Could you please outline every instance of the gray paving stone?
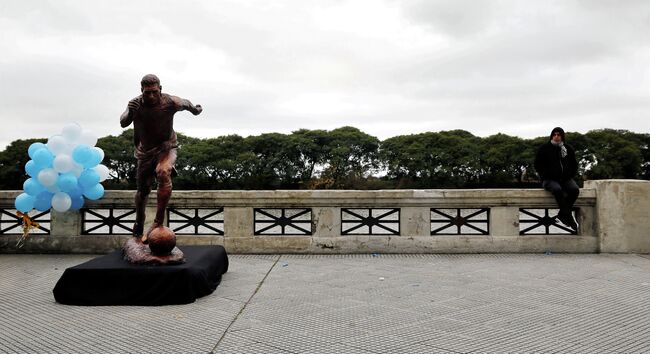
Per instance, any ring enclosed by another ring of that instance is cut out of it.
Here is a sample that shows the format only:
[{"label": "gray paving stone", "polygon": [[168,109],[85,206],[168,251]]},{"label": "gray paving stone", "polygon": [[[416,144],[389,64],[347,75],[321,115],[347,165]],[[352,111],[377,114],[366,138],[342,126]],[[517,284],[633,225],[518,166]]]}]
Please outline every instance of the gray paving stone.
[{"label": "gray paving stone", "polygon": [[215,292],[188,305],[153,307],[122,306],[90,307],[60,305],[54,301],[51,291],[64,269],[95,257],[91,255],[0,255],[0,353],[210,353],[384,353],[478,353],[485,352],[538,353],[646,353],[650,351],[650,258],[646,255],[528,255],[524,254],[464,255],[381,255],[231,255],[229,271]]}]

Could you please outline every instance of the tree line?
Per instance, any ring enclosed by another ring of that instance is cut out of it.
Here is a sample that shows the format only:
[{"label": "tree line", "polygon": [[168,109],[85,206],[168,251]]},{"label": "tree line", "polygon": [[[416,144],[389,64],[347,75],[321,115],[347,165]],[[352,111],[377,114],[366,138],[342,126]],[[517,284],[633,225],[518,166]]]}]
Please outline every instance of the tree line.
[{"label": "tree line", "polygon": [[[289,134],[270,133],[246,137],[231,135],[202,139],[178,134],[179,149],[176,167],[178,174],[173,181],[175,189],[382,189],[405,188],[458,188],[539,187],[537,176],[532,165],[537,148],[550,138],[546,136],[529,139],[500,134],[481,138],[463,130],[456,130],[395,136],[382,141],[353,127],[344,127],[328,131],[300,129]],[[579,164],[578,184],[588,179],[609,179],[613,178],[650,179],[650,134],[635,133],[625,130],[601,129],[585,133],[567,132],[567,142],[574,146]],[[117,136],[101,137],[96,145],[105,151],[104,163],[110,170],[111,178],[103,183],[106,189],[134,189],[136,160],[133,155],[133,130],[129,129]],[[21,189],[26,177],[24,167],[29,158],[26,151],[33,142],[46,142],[47,139],[26,139],[13,141],[0,155],[0,190]]]}]

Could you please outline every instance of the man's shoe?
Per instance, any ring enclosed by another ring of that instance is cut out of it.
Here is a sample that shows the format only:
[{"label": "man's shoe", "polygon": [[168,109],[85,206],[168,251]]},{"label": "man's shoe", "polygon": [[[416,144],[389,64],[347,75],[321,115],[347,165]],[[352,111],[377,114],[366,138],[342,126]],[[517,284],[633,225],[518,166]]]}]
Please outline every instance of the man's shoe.
[{"label": "man's shoe", "polygon": [[565,225],[571,229],[577,232],[578,226],[572,214],[570,212],[566,214],[564,213],[559,213],[556,217],[561,223]]},{"label": "man's shoe", "polygon": [[569,226],[572,230],[577,231],[578,229],[578,225],[574,218],[572,214],[569,214],[567,218],[567,226]]}]

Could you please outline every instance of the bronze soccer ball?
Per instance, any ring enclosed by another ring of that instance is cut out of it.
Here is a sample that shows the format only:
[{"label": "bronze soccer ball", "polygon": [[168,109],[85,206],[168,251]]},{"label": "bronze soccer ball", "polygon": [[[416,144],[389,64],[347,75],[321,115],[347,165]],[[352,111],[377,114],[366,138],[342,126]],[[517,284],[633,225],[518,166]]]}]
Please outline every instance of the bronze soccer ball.
[{"label": "bronze soccer ball", "polygon": [[169,255],[176,245],[176,235],[172,230],[165,226],[160,226],[155,228],[149,233],[148,238],[148,244],[151,251],[153,255],[162,256]]}]

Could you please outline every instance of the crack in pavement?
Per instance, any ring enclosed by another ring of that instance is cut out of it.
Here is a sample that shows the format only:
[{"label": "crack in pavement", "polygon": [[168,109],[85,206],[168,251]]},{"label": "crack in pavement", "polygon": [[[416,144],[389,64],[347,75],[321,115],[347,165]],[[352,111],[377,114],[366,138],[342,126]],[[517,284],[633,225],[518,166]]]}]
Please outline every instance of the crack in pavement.
[{"label": "crack in pavement", "polygon": [[215,345],[212,349],[208,354],[214,354],[216,349],[223,340],[229,331],[232,326],[237,320],[246,308],[252,299],[258,292],[261,287],[264,283],[267,278],[278,262],[282,255],[278,255],[275,260],[258,285],[254,291],[248,299],[244,304],[240,310],[227,327]]}]

